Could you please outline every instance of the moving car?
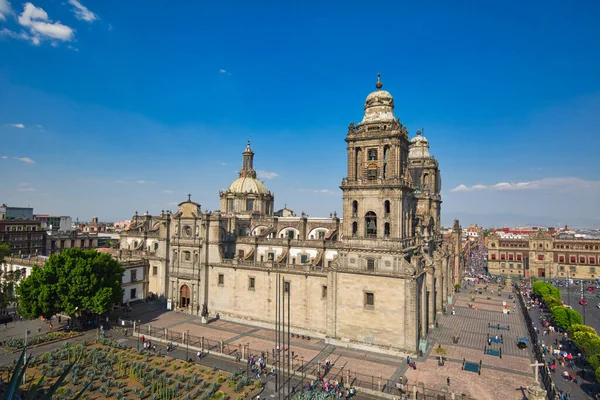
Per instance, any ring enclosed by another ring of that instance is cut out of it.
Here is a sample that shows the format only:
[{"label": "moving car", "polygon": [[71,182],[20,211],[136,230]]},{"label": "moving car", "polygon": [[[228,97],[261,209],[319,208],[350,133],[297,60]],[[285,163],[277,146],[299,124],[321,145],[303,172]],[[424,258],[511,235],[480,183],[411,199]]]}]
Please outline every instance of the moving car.
[{"label": "moving car", "polygon": [[588,305],[587,301],[583,300],[581,300],[580,299],[579,304],[583,306],[587,306]]},{"label": "moving car", "polygon": [[600,310],[600,303],[598,303],[597,305],[597,309],[598,307]]}]

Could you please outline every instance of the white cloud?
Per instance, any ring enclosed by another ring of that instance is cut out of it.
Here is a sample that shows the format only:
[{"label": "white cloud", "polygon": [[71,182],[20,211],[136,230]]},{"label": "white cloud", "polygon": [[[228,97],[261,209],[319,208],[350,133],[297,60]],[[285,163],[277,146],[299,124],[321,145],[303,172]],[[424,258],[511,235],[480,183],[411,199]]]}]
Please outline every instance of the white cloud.
[{"label": "white cloud", "polygon": [[8,156],[5,155],[0,158],[4,159],[8,159]]},{"label": "white cloud", "polygon": [[308,192],[312,193],[319,194],[336,195],[336,193],[328,189],[298,189],[299,191],[304,192]]},{"label": "white cloud", "polygon": [[77,0],[68,0],[69,4],[73,6],[73,10],[75,15],[77,19],[82,20],[88,22],[92,22],[98,19],[98,17],[95,13],[91,12],[88,8],[84,6]]},{"label": "white cloud", "polygon": [[136,183],[141,184],[151,184],[155,183],[154,181],[138,180],[137,179]]},{"label": "white cloud", "polygon": [[19,25],[29,29],[31,36],[31,42],[35,45],[39,45],[41,41],[47,39],[51,40],[72,41],[74,34],[74,30],[71,28],[58,22],[54,22],[50,20],[46,11],[28,2],[24,4],[24,9],[22,13],[18,18]]},{"label": "white cloud", "polygon": [[7,124],[6,126],[22,129],[25,128],[24,124],[18,123],[16,124]]},{"label": "white cloud", "polygon": [[452,192],[484,190],[497,191],[512,191],[529,190],[558,189],[579,189],[600,188],[600,181],[585,180],[580,178],[572,177],[556,177],[554,178],[546,178],[534,181],[516,182],[500,182],[490,186],[482,185],[476,185],[469,187],[463,184],[451,189]]},{"label": "white cloud", "polygon": [[19,186],[29,186],[29,183],[25,182],[21,182],[23,183],[19,183]]},{"label": "white cloud", "polygon": [[224,166],[228,165],[227,164],[226,162],[218,161],[217,162],[218,164]]},{"label": "white cloud", "polygon": [[6,21],[8,15],[12,15],[13,13],[10,3],[8,0],[0,0],[0,21]]},{"label": "white cloud", "polygon": [[13,157],[16,159],[25,163],[32,164],[36,162],[32,159],[27,157]]},{"label": "white cloud", "polygon": [[33,192],[37,190],[33,188],[32,188],[18,188],[17,191],[22,192]]},{"label": "white cloud", "polygon": [[171,194],[175,192],[172,190],[162,190],[162,193],[169,194]]},{"label": "white cloud", "polygon": [[277,173],[273,172],[264,171],[260,170],[257,170],[257,176],[262,179],[266,179],[269,180],[279,176]]},{"label": "white cloud", "polygon": [[221,74],[225,74],[229,76],[231,76],[231,72],[230,74],[227,70],[223,69],[219,69],[219,73]]}]

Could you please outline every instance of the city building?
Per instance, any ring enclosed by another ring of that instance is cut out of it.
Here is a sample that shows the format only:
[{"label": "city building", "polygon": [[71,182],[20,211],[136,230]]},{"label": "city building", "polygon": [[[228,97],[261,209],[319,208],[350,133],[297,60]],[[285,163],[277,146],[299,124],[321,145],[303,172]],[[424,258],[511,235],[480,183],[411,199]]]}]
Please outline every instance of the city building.
[{"label": "city building", "polygon": [[48,215],[36,214],[33,218],[42,222],[42,228],[46,230],[53,231],[69,232],[73,230],[72,223],[72,218],[68,216],[52,216]]},{"label": "city building", "polygon": [[366,97],[363,120],[356,125],[352,122],[346,131],[347,176],[342,179],[343,218],[334,213],[324,218],[311,218],[303,212],[298,215],[287,208],[274,212],[274,194],[255,176],[253,151],[249,142],[243,153],[239,177],[220,193],[220,210],[208,212],[190,197],[178,205],[176,213],[164,212],[157,216],[134,214],[129,229],[120,233],[120,258],[125,262],[139,260],[147,263],[149,274],[149,292],[166,297],[171,305],[181,311],[200,316],[212,315],[262,326],[274,326],[276,310],[278,277],[282,277],[281,292],[289,297],[292,330],[325,338],[327,342],[388,352],[395,350],[413,352],[425,348],[429,330],[435,323],[435,315],[442,312],[453,293],[455,283],[460,280],[461,230],[457,220],[452,232],[446,240],[440,235],[441,179],[438,162],[429,152],[429,141],[419,132],[409,141],[408,130],[394,115],[394,99],[378,79],[376,90]]},{"label": "city building", "polygon": [[491,274],[504,275],[516,275],[524,277],[584,279],[594,279],[600,276],[600,239],[580,239],[573,236],[559,233],[554,236],[547,232],[539,230],[534,233],[522,238],[502,237],[495,231],[488,236],[488,270]]},{"label": "city building", "polygon": [[40,221],[24,219],[6,219],[0,221],[0,243],[4,243],[9,244],[12,254],[25,257],[33,255],[43,255],[45,246],[45,233],[42,228]]},{"label": "city building", "polygon": [[0,207],[0,220],[15,220],[13,219],[22,220],[33,220],[33,208],[27,207],[10,207],[3,203]]},{"label": "city building", "polygon": [[69,231],[65,232],[59,231],[47,231],[45,243],[44,254],[48,256],[59,253],[64,249],[73,248],[80,248],[85,250],[96,249],[105,245],[97,234],[84,233],[75,231]]}]

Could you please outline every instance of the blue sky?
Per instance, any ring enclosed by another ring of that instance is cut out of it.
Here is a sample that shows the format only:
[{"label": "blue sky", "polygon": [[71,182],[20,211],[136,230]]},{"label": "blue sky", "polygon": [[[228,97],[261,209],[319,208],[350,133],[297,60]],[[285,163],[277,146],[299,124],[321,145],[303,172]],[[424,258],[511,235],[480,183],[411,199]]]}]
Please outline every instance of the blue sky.
[{"label": "blue sky", "polygon": [[365,97],[374,89],[377,73],[394,97],[396,115],[408,126],[411,137],[422,127],[431,144],[431,152],[440,161],[443,183],[443,222],[447,224],[458,215],[463,225],[478,221],[478,215],[496,215],[495,224],[503,225],[502,214],[541,218],[553,217],[566,224],[596,216],[600,197],[600,168],[597,155],[600,150],[600,1],[479,2],[475,1],[373,2],[274,2],[205,2],[54,0],[0,0],[0,201],[15,206],[31,205],[40,213],[70,215],[81,220],[124,220],[136,211],[172,209],[190,193],[205,209],[218,209],[218,192],[236,178],[247,139],[255,150],[255,167],[275,196],[276,208],[288,207],[311,216],[325,216],[335,210],[341,213],[341,192],[338,187],[346,171],[345,138],[349,121],[361,121]]}]

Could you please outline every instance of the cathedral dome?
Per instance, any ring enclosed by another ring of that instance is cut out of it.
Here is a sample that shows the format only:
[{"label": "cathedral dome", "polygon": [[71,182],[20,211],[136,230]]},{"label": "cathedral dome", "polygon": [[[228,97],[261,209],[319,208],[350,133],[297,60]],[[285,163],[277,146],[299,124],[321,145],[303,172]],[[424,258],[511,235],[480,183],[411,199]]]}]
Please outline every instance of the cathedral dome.
[{"label": "cathedral dome", "polygon": [[232,182],[227,191],[231,193],[242,194],[251,193],[268,195],[270,193],[266,186],[262,183],[259,179],[250,177],[241,177]]},{"label": "cathedral dome", "polygon": [[378,75],[378,81],[376,85],[377,90],[369,94],[366,99],[364,109],[365,111],[362,123],[393,122],[395,119],[393,111],[394,107],[394,101],[392,95],[387,91],[381,90],[382,86],[379,73]]},{"label": "cathedral dome", "polygon": [[408,159],[426,158],[430,157],[429,150],[429,142],[425,137],[421,135],[421,131],[419,130],[416,137],[412,138],[409,145],[409,152]]}]

